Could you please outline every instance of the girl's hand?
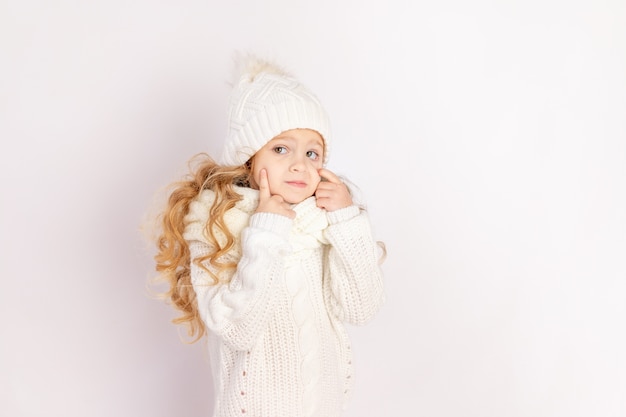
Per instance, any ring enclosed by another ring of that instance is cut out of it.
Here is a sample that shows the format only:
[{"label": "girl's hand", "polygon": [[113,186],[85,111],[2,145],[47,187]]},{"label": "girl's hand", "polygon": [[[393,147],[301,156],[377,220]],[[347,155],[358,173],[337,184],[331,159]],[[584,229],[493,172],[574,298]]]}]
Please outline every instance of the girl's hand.
[{"label": "girl's hand", "polygon": [[332,172],[323,168],[318,171],[323,180],[319,183],[315,194],[317,206],[326,210],[327,211],[333,211],[350,206],[353,204],[352,198],[347,186]]},{"label": "girl's hand", "polygon": [[259,183],[259,204],[256,210],[257,213],[262,212],[272,213],[282,215],[294,219],[296,215],[295,211],[292,210],[290,205],[279,195],[272,195],[269,188],[269,184],[266,170],[262,169],[260,172]]}]

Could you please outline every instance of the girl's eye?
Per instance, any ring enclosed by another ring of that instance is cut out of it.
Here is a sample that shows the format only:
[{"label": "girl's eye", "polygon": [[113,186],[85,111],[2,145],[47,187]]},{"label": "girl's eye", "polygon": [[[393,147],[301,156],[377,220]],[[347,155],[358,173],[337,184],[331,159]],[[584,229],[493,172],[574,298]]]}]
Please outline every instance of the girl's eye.
[{"label": "girl's eye", "polygon": [[315,151],[307,151],[306,156],[307,154],[307,157],[313,160],[318,160],[319,158],[319,154]]},{"label": "girl's eye", "polygon": [[273,148],[274,152],[275,152],[279,154],[283,154],[287,152],[287,149],[285,147],[281,146],[277,146]]}]

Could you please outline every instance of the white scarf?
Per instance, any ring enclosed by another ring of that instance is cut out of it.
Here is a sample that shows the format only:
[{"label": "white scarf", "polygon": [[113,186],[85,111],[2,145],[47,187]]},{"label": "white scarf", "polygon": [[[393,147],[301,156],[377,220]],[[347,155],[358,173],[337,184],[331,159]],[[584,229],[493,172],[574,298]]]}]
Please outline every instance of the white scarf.
[{"label": "white scarf", "polygon": [[[295,253],[307,249],[313,249],[329,242],[323,234],[328,225],[326,211],[316,206],[316,201],[314,195],[291,207],[296,213],[291,230],[289,239]],[[235,191],[243,197],[235,206],[224,214],[224,222],[234,236],[239,237],[244,228],[248,226],[250,217],[255,213],[259,199],[259,191],[250,188],[235,186]],[[189,214],[186,220],[200,220],[195,224],[205,226],[209,210],[215,198],[214,192],[210,190],[203,190],[190,206]],[[225,236],[221,233],[216,233],[218,241],[225,240]],[[196,233],[190,233],[187,237],[202,231],[195,229]]]}]

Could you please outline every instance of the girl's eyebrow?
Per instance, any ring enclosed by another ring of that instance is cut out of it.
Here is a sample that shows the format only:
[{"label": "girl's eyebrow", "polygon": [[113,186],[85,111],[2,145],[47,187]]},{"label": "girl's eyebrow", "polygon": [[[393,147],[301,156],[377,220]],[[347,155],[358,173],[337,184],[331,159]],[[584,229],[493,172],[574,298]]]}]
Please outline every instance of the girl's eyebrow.
[{"label": "girl's eyebrow", "polygon": [[307,147],[324,152],[325,150],[324,144],[320,142],[315,142],[313,143],[309,143],[309,146]]},{"label": "girl's eyebrow", "polygon": [[[297,139],[291,136],[287,135],[283,136],[280,135],[270,140],[270,143],[274,143],[282,141],[296,142],[298,140]],[[323,148],[324,144],[322,140],[316,139],[311,139],[307,141],[306,142],[306,147],[317,146]]]}]

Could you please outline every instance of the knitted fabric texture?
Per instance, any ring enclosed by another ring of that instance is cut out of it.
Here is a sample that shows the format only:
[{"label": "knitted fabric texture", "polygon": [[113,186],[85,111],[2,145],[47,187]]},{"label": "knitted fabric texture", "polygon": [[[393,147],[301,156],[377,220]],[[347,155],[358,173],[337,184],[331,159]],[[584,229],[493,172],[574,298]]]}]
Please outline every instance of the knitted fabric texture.
[{"label": "knitted fabric texture", "polygon": [[326,148],[324,161],[327,161],[330,135],[330,128],[328,116],[317,97],[302,84],[278,66],[254,57],[249,57],[241,65],[243,69],[231,93],[229,104],[229,119],[228,134],[220,161],[224,165],[242,165],[270,140],[285,131],[298,128],[304,128],[317,131],[324,139]]},{"label": "knitted fabric texture", "polygon": [[[271,213],[254,213],[258,203],[258,190],[236,187],[243,198],[225,217],[226,224],[238,237],[236,248],[224,260],[238,262],[238,269],[225,277],[215,286],[205,270],[192,263],[192,281],[200,314],[208,330],[209,355],[214,382],[215,400],[214,417],[252,416],[261,417],[339,417],[350,393],[353,381],[352,357],[350,342],[343,323],[363,324],[372,318],[383,302],[382,274],[379,268],[377,250],[366,214],[355,205],[329,213],[317,207],[313,196],[294,206],[295,220]],[[215,197],[213,191],[205,190],[191,204],[184,236],[189,243],[192,258],[203,256],[212,250],[203,233],[210,207]]]}]

